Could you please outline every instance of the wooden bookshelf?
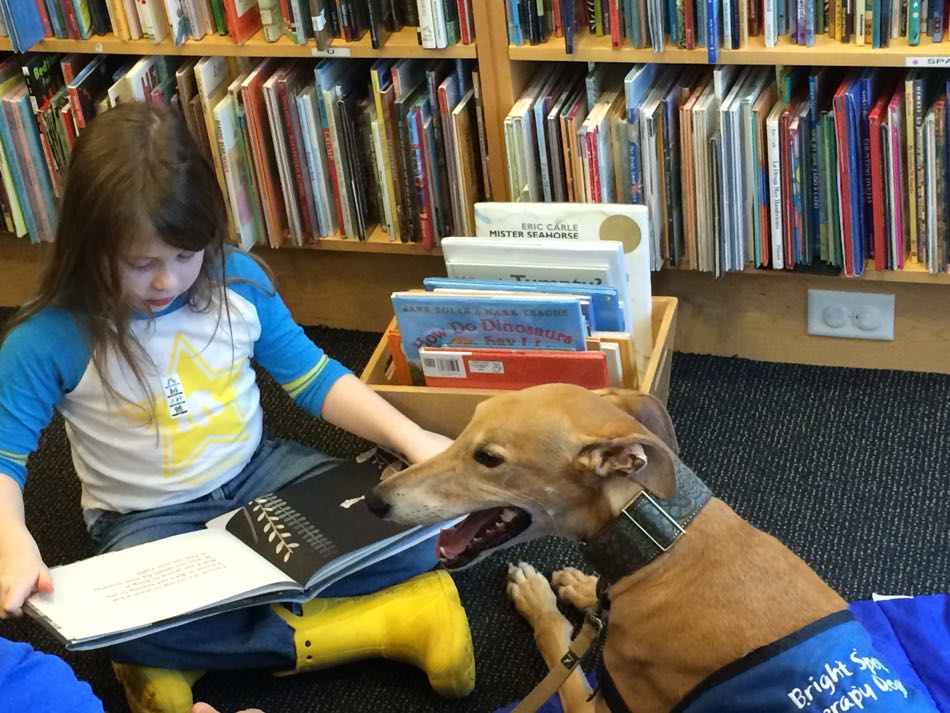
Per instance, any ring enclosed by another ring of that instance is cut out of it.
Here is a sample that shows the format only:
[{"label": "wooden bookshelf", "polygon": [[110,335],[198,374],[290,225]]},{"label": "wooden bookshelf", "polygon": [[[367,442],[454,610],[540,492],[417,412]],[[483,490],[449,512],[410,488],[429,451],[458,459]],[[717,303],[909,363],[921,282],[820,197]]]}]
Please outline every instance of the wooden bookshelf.
[{"label": "wooden bookshelf", "polygon": [[[776,47],[766,48],[763,36],[750,37],[748,47],[736,50],[719,49],[719,64],[810,66],[850,66],[895,67],[925,66],[935,58],[946,61],[950,66],[950,42],[933,43],[929,37],[922,37],[919,45],[909,46],[904,38],[892,40],[888,48],[880,49],[840,42],[824,36],[816,36],[814,47],[791,44],[786,36],[780,37]],[[563,38],[551,38],[548,42],[537,45],[509,45],[508,52],[511,60],[526,61],[565,61],[590,62],[708,64],[707,50],[703,48],[688,50],[668,45],[663,52],[657,53],[650,49],[633,49],[628,38],[624,40],[624,47],[617,49],[612,48],[610,36],[597,37],[585,32],[576,39],[574,53],[566,55]]]},{"label": "wooden bookshelf", "polygon": [[[262,30],[242,45],[235,44],[229,36],[209,35],[199,40],[189,40],[177,46],[169,36],[157,43],[143,39],[124,41],[113,35],[98,35],[86,40],[70,40],[50,38],[36,45],[32,51],[43,52],[70,52],[129,55],[212,56],[276,57],[299,58],[322,57],[347,58],[452,58],[475,59],[477,54],[475,45],[460,44],[437,50],[423,48],[417,43],[415,28],[407,27],[389,37],[384,47],[374,50],[368,33],[358,42],[334,41],[328,51],[318,51],[312,40],[303,46],[284,36],[275,42],[266,42]],[[0,38],[0,51],[13,51],[10,38]]]}]

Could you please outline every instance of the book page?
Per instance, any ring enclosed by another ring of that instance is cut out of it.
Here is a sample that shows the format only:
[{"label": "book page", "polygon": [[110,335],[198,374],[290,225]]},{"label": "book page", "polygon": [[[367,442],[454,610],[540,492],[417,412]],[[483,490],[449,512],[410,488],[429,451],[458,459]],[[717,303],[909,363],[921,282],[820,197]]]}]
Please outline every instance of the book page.
[{"label": "book page", "polygon": [[295,586],[278,570],[224,530],[214,529],[186,533],[52,569],[53,594],[34,594],[27,604],[66,640],[80,640],[138,628],[198,610],[264,587],[278,585]]}]

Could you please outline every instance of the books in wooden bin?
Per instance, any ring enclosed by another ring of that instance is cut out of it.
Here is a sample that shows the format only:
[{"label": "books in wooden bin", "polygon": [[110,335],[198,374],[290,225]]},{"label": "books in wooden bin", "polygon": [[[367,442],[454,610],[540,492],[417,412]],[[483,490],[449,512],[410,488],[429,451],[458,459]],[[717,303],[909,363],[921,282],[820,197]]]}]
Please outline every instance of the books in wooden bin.
[{"label": "books in wooden bin", "polygon": [[450,347],[425,348],[419,349],[426,386],[441,387],[497,389],[520,389],[547,383],[567,383],[593,389],[611,386],[605,353],[598,351],[517,350],[511,349],[461,349]]},{"label": "books in wooden bin", "polygon": [[51,569],[53,594],[34,594],[25,604],[24,610],[46,627],[71,650],[92,649],[135,638],[225,611],[267,602],[306,601],[344,577],[406,549],[435,534],[442,525],[411,528],[381,520],[369,511],[362,498],[388,468],[400,469],[401,461],[379,449],[373,449],[353,461],[344,461],[324,473],[258,498],[240,509],[210,521],[206,529],[178,535]]},{"label": "books in wooden bin", "polygon": [[420,291],[393,292],[392,302],[412,383],[420,385],[425,382],[419,348],[445,346],[460,348],[483,347],[510,349],[567,350],[584,351],[587,329],[580,302],[576,297],[545,294],[486,294],[475,297],[467,294],[450,294]]}]

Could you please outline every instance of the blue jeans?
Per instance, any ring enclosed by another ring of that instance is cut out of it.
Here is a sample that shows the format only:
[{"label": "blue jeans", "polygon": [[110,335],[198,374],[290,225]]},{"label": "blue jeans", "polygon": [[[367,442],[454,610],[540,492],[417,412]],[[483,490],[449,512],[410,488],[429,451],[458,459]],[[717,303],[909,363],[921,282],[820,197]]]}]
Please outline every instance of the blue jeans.
[{"label": "blue jeans", "polygon": [[[265,439],[244,469],[224,486],[198,499],[184,503],[124,514],[105,512],[95,521],[90,531],[94,547],[99,554],[202,528],[208,520],[246,504],[255,498],[304,479],[317,477],[339,461],[318,451],[292,441]],[[109,652],[116,662],[175,669],[231,670],[257,668],[292,668],[297,661],[292,630],[267,604],[223,613],[113,646]],[[433,568],[436,563],[434,538],[430,538],[407,550],[339,581],[321,594],[326,597],[355,596],[380,590]]]}]

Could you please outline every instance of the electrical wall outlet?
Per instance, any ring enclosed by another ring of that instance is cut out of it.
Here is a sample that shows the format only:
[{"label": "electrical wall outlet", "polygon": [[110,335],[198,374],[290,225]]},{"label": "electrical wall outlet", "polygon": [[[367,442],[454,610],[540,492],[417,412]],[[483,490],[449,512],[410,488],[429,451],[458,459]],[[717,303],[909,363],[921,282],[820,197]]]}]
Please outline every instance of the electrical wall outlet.
[{"label": "electrical wall outlet", "polygon": [[808,289],[808,334],[815,336],[827,336],[860,339],[883,340],[894,340],[894,320],[895,296],[891,294],[819,290]]}]

